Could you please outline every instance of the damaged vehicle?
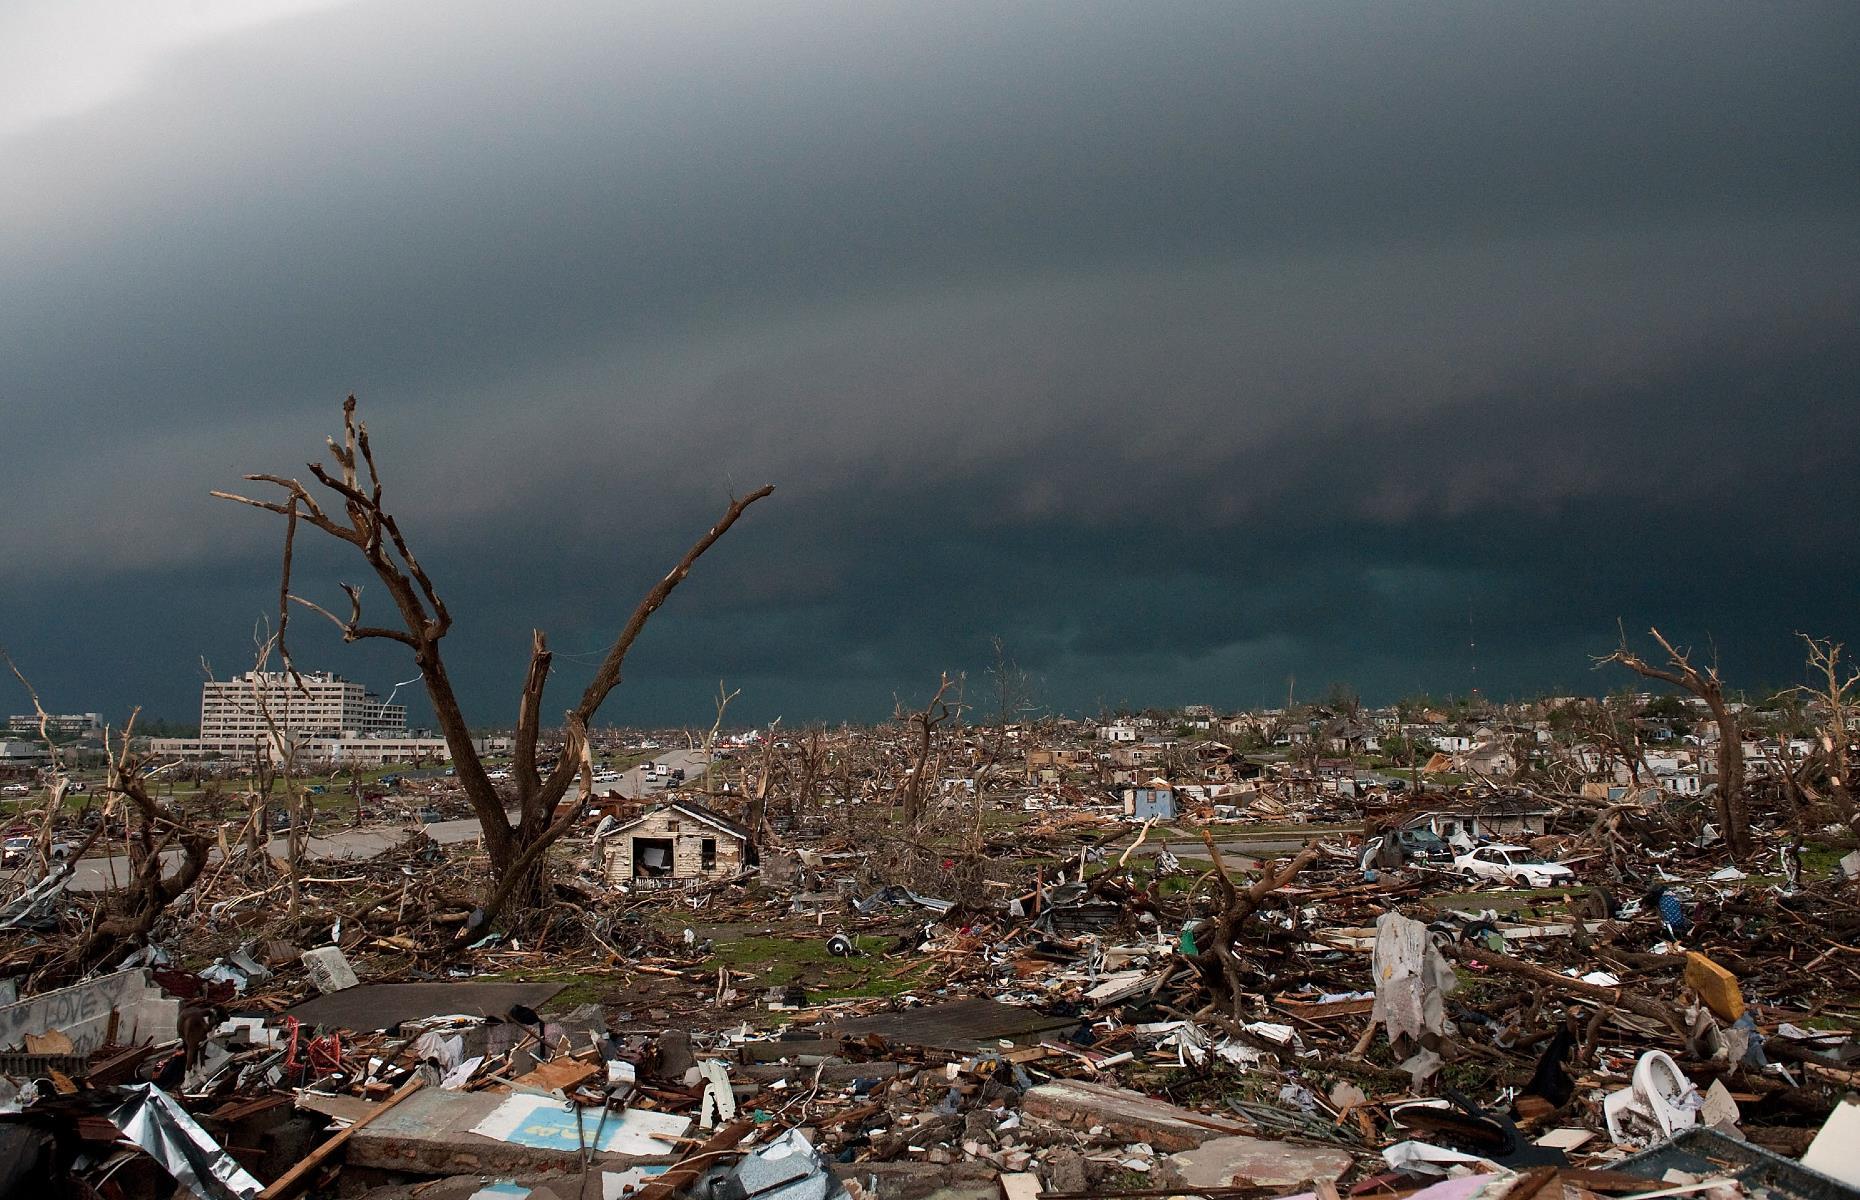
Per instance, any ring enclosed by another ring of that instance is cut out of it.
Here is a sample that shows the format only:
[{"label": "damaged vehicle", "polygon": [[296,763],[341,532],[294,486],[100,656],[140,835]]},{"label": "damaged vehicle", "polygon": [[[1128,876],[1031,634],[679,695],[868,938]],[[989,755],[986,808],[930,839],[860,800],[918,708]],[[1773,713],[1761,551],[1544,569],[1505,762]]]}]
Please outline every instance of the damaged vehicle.
[{"label": "damaged vehicle", "polygon": [[1478,848],[1453,860],[1453,866],[1469,879],[1506,882],[1521,887],[1542,888],[1562,886],[1574,881],[1574,872],[1565,864],[1549,861],[1528,847],[1513,845],[1492,845]]}]

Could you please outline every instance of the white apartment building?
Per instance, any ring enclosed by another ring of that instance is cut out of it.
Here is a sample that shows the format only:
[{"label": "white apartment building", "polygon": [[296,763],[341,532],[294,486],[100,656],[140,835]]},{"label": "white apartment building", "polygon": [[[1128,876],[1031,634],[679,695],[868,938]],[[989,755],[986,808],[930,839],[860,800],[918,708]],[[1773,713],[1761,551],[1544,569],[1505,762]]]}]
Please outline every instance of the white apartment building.
[{"label": "white apartment building", "polygon": [[406,706],[388,704],[362,686],[327,672],[304,672],[295,678],[288,672],[251,672],[222,681],[210,680],[203,684],[199,740],[250,739],[266,735],[272,723],[283,733],[316,737],[404,735],[406,730]]}]

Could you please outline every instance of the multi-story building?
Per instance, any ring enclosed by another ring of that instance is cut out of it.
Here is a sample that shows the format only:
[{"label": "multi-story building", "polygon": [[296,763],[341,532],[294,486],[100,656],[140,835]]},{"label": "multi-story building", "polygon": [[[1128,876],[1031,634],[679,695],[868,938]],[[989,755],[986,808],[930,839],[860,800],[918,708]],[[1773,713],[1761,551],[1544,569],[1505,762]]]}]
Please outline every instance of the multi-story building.
[{"label": "multi-story building", "polygon": [[[46,728],[53,737],[92,737],[101,733],[103,722],[100,713],[84,713],[80,714],[47,714]],[[37,714],[18,714],[9,716],[7,723],[7,731],[10,735],[36,737],[41,735],[40,719]]]},{"label": "multi-story building", "polygon": [[283,733],[315,737],[400,735],[406,733],[406,706],[387,703],[361,685],[327,672],[305,672],[295,676],[287,672],[253,672],[222,681],[210,680],[203,685],[200,726],[201,741],[265,735],[274,724]]},{"label": "multi-story building", "polygon": [[410,761],[442,761],[451,757],[444,739],[408,735],[406,706],[388,703],[362,686],[326,672],[249,672],[231,679],[203,684],[200,729],[198,737],[154,739],[150,748],[155,754],[190,759],[283,760],[362,764]]}]

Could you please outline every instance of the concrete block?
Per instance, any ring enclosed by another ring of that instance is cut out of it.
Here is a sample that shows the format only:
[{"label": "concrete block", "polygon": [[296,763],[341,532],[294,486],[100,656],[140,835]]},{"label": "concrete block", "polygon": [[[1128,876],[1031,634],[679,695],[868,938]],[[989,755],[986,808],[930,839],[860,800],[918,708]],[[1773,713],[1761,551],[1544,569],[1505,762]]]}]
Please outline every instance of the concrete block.
[{"label": "concrete block", "polygon": [[118,1041],[128,1044],[144,1042],[163,1043],[174,1040],[179,1036],[178,1025],[181,1003],[179,999],[162,997],[159,993],[153,991],[125,1008],[119,1019]]},{"label": "concrete block", "polygon": [[[145,997],[160,997],[146,969],[139,968],[110,974],[62,989],[46,992],[0,1007],[0,1050],[21,1050],[27,1035],[41,1035],[56,1031],[70,1039],[75,1054],[88,1055],[101,1046],[108,1037],[112,1014],[118,1014],[119,1023]],[[171,1024],[167,1037],[174,1036]]]},{"label": "concrete block", "polygon": [[300,958],[308,972],[313,983],[321,993],[327,994],[358,986],[359,981],[346,957],[338,947],[327,946],[305,951]]}]

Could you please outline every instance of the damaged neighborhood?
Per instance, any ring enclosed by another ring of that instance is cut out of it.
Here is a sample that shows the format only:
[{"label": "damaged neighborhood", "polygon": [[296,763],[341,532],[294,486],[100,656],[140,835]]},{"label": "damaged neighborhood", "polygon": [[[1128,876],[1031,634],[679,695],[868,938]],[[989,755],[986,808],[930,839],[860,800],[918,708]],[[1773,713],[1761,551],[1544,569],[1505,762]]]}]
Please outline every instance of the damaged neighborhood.
[{"label": "damaged neighborhood", "polygon": [[1860,1200],[1860,362],[1860,5],[1853,0],[1371,0],[815,0],[708,3],[445,0],[15,0],[0,11],[0,866],[0,1200]]},{"label": "damaged neighborhood", "polygon": [[[263,475],[284,499],[220,495],[285,517],[284,588],[252,670],[201,685],[199,727],[171,737],[43,708],[24,664],[8,661],[32,708],[7,724],[8,900],[0,915],[0,1131],[12,1191],[275,1200],[286,1196],[1058,1200],[1098,1198],[1779,1196],[1805,1200],[1860,1194],[1860,843],[1851,783],[1860,683],[1835,642],[1803,638],[1807,683],[1763,697],[1741,693],[1656,629],[1590,664],[1614,691],[1503,703],[1472,696],[1370,707],[1340,684],[1320,700],[1236,713],[1201,704],[1075,718],[1047,711],[1004,647],[978,679],[944,673],[930,697],[872,725],[738,727],[722,685],[709,728],[621,729],[596,720],[634,638],[708,549],[772,489],[742,495],[642,601],[563,724],[540,720],[554,655],[536,632],[514,728],[475,732],[454,701],[442,649],[451,614],[381,500],[381,477],[354,402],[315,486]],[[440,728],[410,732],[405,705],[291,657],[291,608],[413,649]],[[360,601],[343,617],[291,592],[298,527],[348,543],[402,607],[401,626],[366,627]]]}]

